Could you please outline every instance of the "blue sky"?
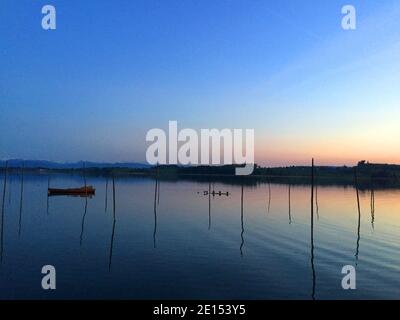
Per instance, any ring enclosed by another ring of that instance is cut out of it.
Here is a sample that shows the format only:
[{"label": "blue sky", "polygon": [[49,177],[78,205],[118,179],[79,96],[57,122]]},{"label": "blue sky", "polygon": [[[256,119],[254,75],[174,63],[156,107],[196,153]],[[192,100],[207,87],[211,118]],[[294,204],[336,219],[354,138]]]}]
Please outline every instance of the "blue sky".
[{"label": "blue sky", "polygon": [[[145,135],[148,130],[156,127],[167,128],[168,120],[177,120],[181,128],[254,128],[256,135],[256,162],[268,165],[305,163],[313,156],[325,164],[349,164],[364,158],[374,161],[400,162],[400,84],[400,2],[395,0],[329,1],[306,0],[262,1],[149,1],[53,1],[1,0],[0,5],[0,158],[46,159],[60,161],[90,160],[95,161],[145,161]],[[41,27],[41,7],[46,4],[55,5],[57,12],[57,30],[45,32]],[[357,8],[357,31],[344,31],[341,27],[341,6],[351,4]]]}]

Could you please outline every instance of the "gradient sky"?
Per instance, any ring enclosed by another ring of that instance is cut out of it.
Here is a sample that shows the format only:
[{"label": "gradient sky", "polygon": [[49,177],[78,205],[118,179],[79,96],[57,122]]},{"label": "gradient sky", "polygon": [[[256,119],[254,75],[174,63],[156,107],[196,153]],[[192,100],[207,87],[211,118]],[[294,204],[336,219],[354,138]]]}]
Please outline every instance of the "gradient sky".
[{"label": "gradient sky", "polygon": [[[265,165],[305,164],[314,156],[319,164],[352,164],[361,159],[377,162],[400,163],[400,2],[396,0],[329,1],[307,0],[262,1],[168,0],[150,1],[0,0],[0,158],[45,159],[59,161],[145,161],[145,134],[151,128],[167,128],[169,120],[177,120],[180,128],[254,128],[256,137],[256,162]],[[57,31],[44,31],[41,27],[41,7],[51,3],[57,8]],[[357,8],[357,31],[346,31],[341,28],[341,6],[351,4]]]}]

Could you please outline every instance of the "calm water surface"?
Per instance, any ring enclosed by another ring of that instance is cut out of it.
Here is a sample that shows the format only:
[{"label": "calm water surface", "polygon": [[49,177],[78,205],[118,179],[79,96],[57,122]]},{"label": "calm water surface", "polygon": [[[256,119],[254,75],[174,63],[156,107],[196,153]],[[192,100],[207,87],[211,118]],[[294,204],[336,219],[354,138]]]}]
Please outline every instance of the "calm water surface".
[{"label": "calm water surface", "polygon": [[[290,202],[288,185],[271,184],[271,198],[268,183],[242,187],[238,185],[211,183],[211,190],[229,192],[229,196],[209,197],[203,193],[210,187],[208,183],[180,181],[176,182],[160,181],[159,194],[155,195],[155,180],[148,178],[115,178],[115,220],[113,211],[112,182],[108,184],[107,209],[106,204],[106,179],[89,177],[87,182],[96,188],[96,195],[90,199],[75,197],[47,197],[48,176],[26,175],[21,212],[19,175],[13,175],[8,178],[3,226],[2,259],[0,266],[0,298],[65,298],[202,299],[323,299],[400,298],[400,190],[375,190],[375,208],[371,210],[371,191],[360,191],[360,216],[357,207],[356,189],[347,187],[318,187],[314,216],[314,230],[311,229],[310,186],[290,186]],[[57,269],[57,289],[53,291],[41,290],[41,267],[49,264]],[[357,271],[357,290],[345,291],[341,287],[343,265],[354,265]],[[77,187],[83,185],[82,178],[77,176],[58,175],[51,177],[51,187]]]}]

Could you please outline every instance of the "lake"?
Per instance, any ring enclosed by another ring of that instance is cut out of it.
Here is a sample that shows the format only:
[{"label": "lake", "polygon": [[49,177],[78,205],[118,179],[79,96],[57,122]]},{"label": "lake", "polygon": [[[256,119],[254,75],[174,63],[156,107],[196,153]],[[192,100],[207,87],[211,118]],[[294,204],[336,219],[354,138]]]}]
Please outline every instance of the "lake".
[{"label": "lake", "polygon": [[[46,175],[26,174],[24,180],[22,211],[20,205],[20,177],[15,174],[9,176],[5,197],[2,242],[2,260],[0,266],[0,299],[11,299],[249,299],[395,299],[400,297],[400,190],[392,189],[375,190],[373,199],[370,190],[359,191],[360,209],[359,213],[355,187],[319,186],[315,195],[313,230],[311,226],[311,186],[303,185],[257,183],[250,185],[188,181],[160,181],[158,187],[155,180],[147,177],[115,177],[115,213],[113,209],[112,180],[108,180],[106,201],[106,177],[87,177],[87,183],[96,187],[96,194],[93,198],[75,197],[47,197],[48,179]],[[84,184],[81,176],[51,174],[50,187],[78,187]],[[43,265],[53,265],[56,269],[57,289],[45,291],[41,286]],[[342,267],[351,264],[356,270],[357,290],[342,290]],[[207,195],[209,190],[228,192],[228,195]]]}]

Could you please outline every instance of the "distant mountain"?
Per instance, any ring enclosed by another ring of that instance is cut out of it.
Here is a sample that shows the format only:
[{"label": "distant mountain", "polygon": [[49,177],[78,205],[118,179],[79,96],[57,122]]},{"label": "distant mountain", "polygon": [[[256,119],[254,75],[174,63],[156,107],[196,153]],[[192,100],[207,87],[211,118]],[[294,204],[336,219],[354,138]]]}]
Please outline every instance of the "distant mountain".
[{"label": "distant mountain", "polygon": [[[150,165],[141,163],[131,162],[119,162],[115,163],[95,162],[85,162],[81,161],[77,162],[61,163],[43,160],[23,160],[25,168],[34,168],[57,169],[77,169],[82,168],[84,163],[85,163],[86,168],[121,168],[140,169],[152,167]],[[7,161],[9,167],[21,167],[23,161],[19,159],[11,159]],[[0,167],[4,167],[6,161],[0,159]]]}]

